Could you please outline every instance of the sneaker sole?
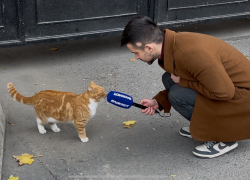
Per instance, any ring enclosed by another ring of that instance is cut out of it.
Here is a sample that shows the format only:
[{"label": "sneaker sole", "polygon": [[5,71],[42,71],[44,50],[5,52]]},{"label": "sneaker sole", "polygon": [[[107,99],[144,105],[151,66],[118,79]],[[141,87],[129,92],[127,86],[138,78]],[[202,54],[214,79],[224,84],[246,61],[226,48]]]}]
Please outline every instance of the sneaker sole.
[{"label": "sneaker sole", "polygon": [[193,137],[190,135],[184,134],[179,131],[179,134],[184,137],[191,138]]},{"label": "sneaker sole", "polygon": [[235,143],[235,144],[225,149],[219,153],[214,155],[205,155],[199,154],[193,151],[191,152],[196,156],[202,158],[214,158],[222,155],[238,147],[238,143]]}]

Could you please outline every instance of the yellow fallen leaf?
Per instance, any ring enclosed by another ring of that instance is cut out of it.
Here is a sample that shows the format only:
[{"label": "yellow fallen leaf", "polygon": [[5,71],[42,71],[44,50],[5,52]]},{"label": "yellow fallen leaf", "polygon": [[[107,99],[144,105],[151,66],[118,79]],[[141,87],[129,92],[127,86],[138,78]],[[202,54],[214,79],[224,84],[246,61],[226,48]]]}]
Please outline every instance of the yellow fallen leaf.
[{"label": "yellow fallen leaf", "polygon": [[130,121],[123,122],[125,128],[132,128],[132,126],[137,122],[133,120],[128,120]]},{"label": "yellow fallen leaf", "polygon": [[172,177],[176,177],[178,175],[171,175]]},{"label": "yellow fallen leaf", "polygon": [[3,68],[3,70],[7,70],[7,68]]},{"label": "yellow fallen leaf", "polygon": [[48,50],[52,51],[56,51],[60,49],[58,48],[51,48]]},{"label": "yellow fallen leaf", "polygon": [[125,125],[134,125],[136,122],[137,121],[131,120],[127,121],[122,123]]},{"label": "yellow fallen leaf", "polygon": [[11,175],[8,180],[19,180],[19,177],[14,177]]},{"label": "yellow fallen leaf", "polygon": [[132,58],[131,57],[130,61],[136,61],[138,59]]},{"label": "yellow fallen leaf", "polygon": [[24,153],[26,154],[22,154],[21,156],[13,156],[18,162],[19,160],[19,165],[27,164],[31,165],[33,163],[34,159],[30,159],[33,158],[33,155],[31,155]]}]

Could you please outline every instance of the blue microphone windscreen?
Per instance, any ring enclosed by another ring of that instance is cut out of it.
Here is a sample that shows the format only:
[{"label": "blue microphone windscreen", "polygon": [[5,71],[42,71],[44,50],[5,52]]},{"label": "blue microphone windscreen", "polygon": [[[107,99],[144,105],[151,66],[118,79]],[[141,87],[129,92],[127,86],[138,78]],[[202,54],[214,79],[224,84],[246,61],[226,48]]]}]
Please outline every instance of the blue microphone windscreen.
[{"label": "blue microphone windscreen", "polygon": [[129,108],[133,105],[133,98],[130,96],[126,94],[114,91],[110,91],[107,96],[107,101],[112,104],[122,108],[128,109]]}]

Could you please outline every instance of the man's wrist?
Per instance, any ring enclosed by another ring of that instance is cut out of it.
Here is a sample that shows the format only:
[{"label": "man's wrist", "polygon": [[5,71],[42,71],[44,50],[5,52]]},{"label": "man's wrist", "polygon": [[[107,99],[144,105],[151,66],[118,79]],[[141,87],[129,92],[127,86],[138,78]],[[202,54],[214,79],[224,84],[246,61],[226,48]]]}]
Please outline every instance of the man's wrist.
[{"label": "man's wrist", "polygon": [[158,109],[159,107],[159,105],[157,101],[155,100],[157,99],[153,99],[155,103],[155,109]]}]

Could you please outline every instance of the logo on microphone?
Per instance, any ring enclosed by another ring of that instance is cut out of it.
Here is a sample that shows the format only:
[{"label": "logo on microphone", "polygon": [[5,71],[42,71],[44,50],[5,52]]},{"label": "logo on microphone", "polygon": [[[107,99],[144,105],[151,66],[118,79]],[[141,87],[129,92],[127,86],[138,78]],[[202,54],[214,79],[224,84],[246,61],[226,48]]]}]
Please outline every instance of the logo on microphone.
[{"label": "logo on microphone", "polygon": [[122,106],[126,108],[130,106],[131,105],[127,105],[116,101],[112,99],[111,102],[111,103],[115,103],[114,104]]},{"label": "logo on microphone", "polygon": [[133,99],[130,97],[122,94],[116,93],[112,94],[115,96],[121,97],[127,99],[131,101]]}]

